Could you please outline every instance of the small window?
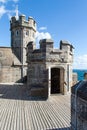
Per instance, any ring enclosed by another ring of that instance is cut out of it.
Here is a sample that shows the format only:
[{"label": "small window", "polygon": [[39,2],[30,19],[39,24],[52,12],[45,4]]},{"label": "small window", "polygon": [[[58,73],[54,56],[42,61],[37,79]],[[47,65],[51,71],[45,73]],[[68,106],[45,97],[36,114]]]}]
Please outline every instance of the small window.
[{"label": "small window", "polygon": [[28,36],[29,35],[29,31],[26,31],[26,35]]},{"label": "small window", "polygon": [[17,37],[19,33],[17,29],[16,31],[16,35]]}]

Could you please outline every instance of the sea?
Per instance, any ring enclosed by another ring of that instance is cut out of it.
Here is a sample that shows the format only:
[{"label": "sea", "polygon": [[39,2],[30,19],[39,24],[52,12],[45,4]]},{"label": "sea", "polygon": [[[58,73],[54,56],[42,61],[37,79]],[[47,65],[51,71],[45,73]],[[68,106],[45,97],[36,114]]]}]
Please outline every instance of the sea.
[{"label": "sea", "polygon": [[83,76],[86,71],[87,73],[87,69],[73,69],[73,72],[76,72],[78,75],[78,81],[85,79],[84,78],[84,76]]}]

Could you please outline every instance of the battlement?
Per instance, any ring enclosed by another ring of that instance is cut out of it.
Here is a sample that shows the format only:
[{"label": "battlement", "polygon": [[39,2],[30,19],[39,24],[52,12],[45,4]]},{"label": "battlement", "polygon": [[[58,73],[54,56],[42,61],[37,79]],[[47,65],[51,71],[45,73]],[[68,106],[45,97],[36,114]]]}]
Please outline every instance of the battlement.
[{"label": "battlement", "polygon": [[40,50],[43,52],[48,52],[53,50],[53,43],[54,43],[52,39],[44,39],[40,40],[39,44],[40,42]]},{"label": "battlement", "polygon": [[27,48],[27,62],[35,61],[38,62],[42,61],[58,63],[72,63],[73,61],[73,53],[69,52],[72,50],[69,50],[66,46],[68,45],[70,47],[72,46],[69,44],[64,44],[65,46],[65,50],[62,46],[62,44],[60,40],[61,45],[61,49],[55,49],[53,46],[54,43],[52,39],[43,39],[39,41],[40,45],[40,49],[36,49],[35,43],[31,42],[28,43]]},{"label": "battlement", "polygon": [[21,62],[23,63],[21,64],[26,64],[26,47],[29,42],[34,41],[35,41],[36,26],[36,22],[35,21],[32,17],[28,17],[28,20],[26,20],[26,16],[24,15],[22,15],[18,16],[18,12],[15,17],[12,17],[10,23],[11,39],[11,43],[12,51],[20,61]]},{"label": "battlement", "polygon": [[72,52],[74,48],[70,42],[63,40],[61,40],[60,43],[60,49],[70,51]]},{"label": "battlement", "polygon": [[11,29],[17,27],[21,27],[19,26],[23,27],[32,28],[35,32],[36,30],[36,24],[35,20],[31,17],[28,18],[28,20],[26,20],[26,16],[24,15],[20,15],[18,20],[17,18],[16,20],[16,17],[12,17],[10,22],[11,26],[10,30]]},{"label": "battlement", "polygon": [[[58,93],[67,94],[67,92],[70,92],[70,86],[72,86],[72,72],[73,52],[73,47],[68,41],[62,40],[60,42],[60,47],[56,49],[54,47],[54,41],[51,39],[44,39],[40,40],[39,44],[40,46],[38,50],[36,47],[35,38],[36,28],[36,24],[35,20],[31,17],[29,17],[26,21],[26,16],[24,15],[18,15],[18,9],[16,9],[16,16],[11,18],[10,24],[11,38],[11,47],[10,51],[6,51],[9,49],[0,49],[0,56],[1,62],[0,66],[2,67],[1,70],[1,82],[25,82],[27,78],[27,86],[30,92],[29,92],[31,96],[43,96],[47,98],[48,97],[52,94]],[[67,85],[64,84],[66,83]]]},{"label": "battlement", "polygon": [[[60,41],[60,48],[55,49],[54,46],[54,41],[51,39],[43,39],[39,41],[40,47],[38,50],[35,46],[35,43],[33,42],[29,42],[27,46],[27,61],[28,65],[27,78],[27,85],[30,91],[31,91],[31,95],[38,96],[36,95],[41,96],[41,93],[38,91],[41,90],[43,94],[45,92],[44,96],[48,97],[51,94],[59,92],[57,93],[67,94],[68,91],[70,91],[70,87],[72,84],[72,71],[73,53],[73,48],[71,51],[71,44],[68,42],[66,42]],[[67,84],[67,86],[64,85],[64,82],[68,83]],[[43,91],[42,89],[43,87]],[[34,88],[34,92],[33,90]],[[40,89],[37,89],[38,88]]]}]

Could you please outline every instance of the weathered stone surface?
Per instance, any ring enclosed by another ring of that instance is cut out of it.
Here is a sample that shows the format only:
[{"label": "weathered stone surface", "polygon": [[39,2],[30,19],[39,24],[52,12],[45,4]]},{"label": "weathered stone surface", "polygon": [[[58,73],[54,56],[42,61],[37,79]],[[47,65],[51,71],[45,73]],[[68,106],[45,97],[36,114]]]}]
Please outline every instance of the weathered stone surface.
[{"label": "weathered stone surface", "polygon": [[29,20],[26,20],[25,15],[21,15],[20,17],[19,15],[19,19],[16,19],[16,17],[12,17],[10,23],[11,39],[11,48],[9,47],[0,47],[0,82],[19,82],[17,81],[23,82],[26,78],[27,69],[27,65],[26,61],[27,61],[26,57],[27,51],[26,52],[26,47],[28,43],[35,40],[36,24],[34,19],[30,17],[30,18],[27,19]]},{"label": "weathered stone surface", "polygon": [[74,128],[77,130],[87,130],[87,81],[82,81],[78,83],[74,86],[72,88],[71,103],[71,130],[74,130]]},{"label": "weathered stone surface", "polygon": [[12,67],[3,67],[2,69],[1,67],[0,74],[0,83],[5,83],[18,82],[22,82],[21,77],[21,68],[19,67],[14,67],[16,68]]},{"label": "weathered stone surface", "polygon": [[[42,87],[46,88],[47,97],[49,96],[51,87],[52,81],[51,69],[54,68],[59,68],[60,74],[59,73],[60,77],[59,83],[60,88],[60,92],[63,94],[64,94],[70,91],[70,86],[72,86],[72,70],[73,54],[73,50],[70,49],[71,45],[69,43],[62,45],[64,44],[60,43],[61,49],[54,49],[53,46],[53,40],[49,39],[44,39],[40,41],[40,49],[34,49],[35,44],[34,44],[30,42],[27,46],[27,61],[28,65],[27,80],[27,85],[30,91],[32,91],[34,87],[35,91],[35,96],[37,92],[39,96],[40,94],[40,87],[42,92]],[[64,82],[64,81],[68,83],[65,84],[67,84],[65,87]],[[31,93],[33,96],[34,94],[33,92],[33,94]],[[65,50],[64,48],[65,46]],[[72,52],[72,56],[71,54]]]},{"label": "weathered stone surface", "polygon": [[10,47],[0,47],[0,62],[1,66],[11,66],[12,65],[13,57],[12,52]]},{"label": "weathered stone surface", "polygon": [[[35,20],[31,17],[27,18],[29,19],[27,21],[25,15],[21,15],[17,20],[16,17],[12,17],[10,22],[11,40],[11,48],[6,48],[0,49],[0,74],[1,72],[0,79],[1,77],[0,82],[16,82],[21,80],[22,81],[26,79],[27,81],[27,83],[28,89],[32,91],[32,89],[36,87],[39,92],[39,88],[43,89],[40,91],[44,91],[46,96],[50,95],[50,91],[52,90],[52,84],[54,85],[53,89],[57,85],[57,91],[59,91],[63,94],[69,92],[70,92],[70,86],[72,86],[72,72],[73,52],[73,47],[69,42],[65,41],[60,41],[60,49],[55,49],[53,46],[54,43],[53,40],[49,39],[44,39],[40,40],[40,48],[38,49],[36,49],[35,38],[36,28],[36,24]],[[56,74],[55,68],[57,68],[57,73],[55,76],[54,71]],[[52,74],[52,68],[54,68],[53,76]],[[67,85],[63,85],[65,81]],[[56,82],[56,85],[54,83]],[[27,60],[27,64],[26,62]]]},{"label": "weathered stone surface", "polygon": [[73,73],[72,79],[73,83],[72,86],[74,86],[78,81],[78,77],[77,73]]},{"label": "weathered stone surface", "polygon": [[[9,82],[7,83],[14,82],[22,82],[22,79],[25,75],[26,77],[26,72],[24,72],[24,74],[22,77],[22,64],[14,54],[13,52],[12,54],[12,51],[10,47],[0,47],[1,56],[0,59],[0,83],[4,83]],[[23,72],[24,71],[26,71],[26,66],[24,66],[23,68]]]}]

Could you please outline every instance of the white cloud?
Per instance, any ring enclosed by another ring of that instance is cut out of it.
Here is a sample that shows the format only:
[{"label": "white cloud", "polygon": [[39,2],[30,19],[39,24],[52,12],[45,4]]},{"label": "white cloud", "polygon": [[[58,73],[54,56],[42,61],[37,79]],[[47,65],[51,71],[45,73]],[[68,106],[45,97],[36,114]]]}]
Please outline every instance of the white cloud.
[{"label": "white cloud", "polygon": [[[12,1],[13,3],[16,3],[20,0],[0,0],[0,18],[5,14],[7,14],[8,18],[10,19],[13,14],[16,13],[16,9],[14,9],[10,10],[6,8],[6,3],[5,5],[6,2],[9,3]],[[17,6],[15,4],[13,5]]]},{"label": "white cloud", "polygon": [[47,27],[40,27],[39,30],[47,30]]},{"label": "white cloud", "polygon": [[16,9],[12,10],[7,10],[3,4],[0,8],[0,18],[5,14],[7,14],[8,18],[10,19],[13,14],[16,13]]},{"label": "white cloud", "polygon": [[42,39],[50,39],[51,38],[51,34],[47,32],[43,33],[45,32],[41,32],[37,31],[36,34],[36,40],[38,40],[38,41]]},{"label": "white cloud", "polygon": [[5,0],[0,0],[0,2],[5,3],[7,1]]},{"label": "white cloud", "polygon": [[15,3],[19,1],[20,0],[0,0],[1,4],[0,9],[0,19],[5,13],[7,15],[9,19],[13,16],[12,15],[16,14],[14,15],[16,15],[17,9],[16,5],[14,4],[15,5],[15,9],[10,10],[6,8],[5,2],[6,4],[6,2],[10,3],[8,2],[13,1],[13,3]]},{"label": "white cloud", "polygon": [[39,41],[42,39],[51,39],[52,38],[50,33],[48,32],[41,32],[37,31],[35,36],[37,45],[38,48],[39,46]]},{"label": "white cloud", "polygon": [[12,16],[11,13],[8,12],[7,15],[9,19],[10,20]]},{"label": "white cloud", "polygon": [[5,8],[6,7],[2,5],[0,8],[0,18],[7,12]]},{"label": "white cloud", "polygon": [[75,57],[73,67],[76,69],[87,69],[87,54],[84,55]]},{"label": "white cloud", "polygon": [[4,3],[12,1],[16,3],[17,2],[20,0],[0,0],[1,3]]}]

